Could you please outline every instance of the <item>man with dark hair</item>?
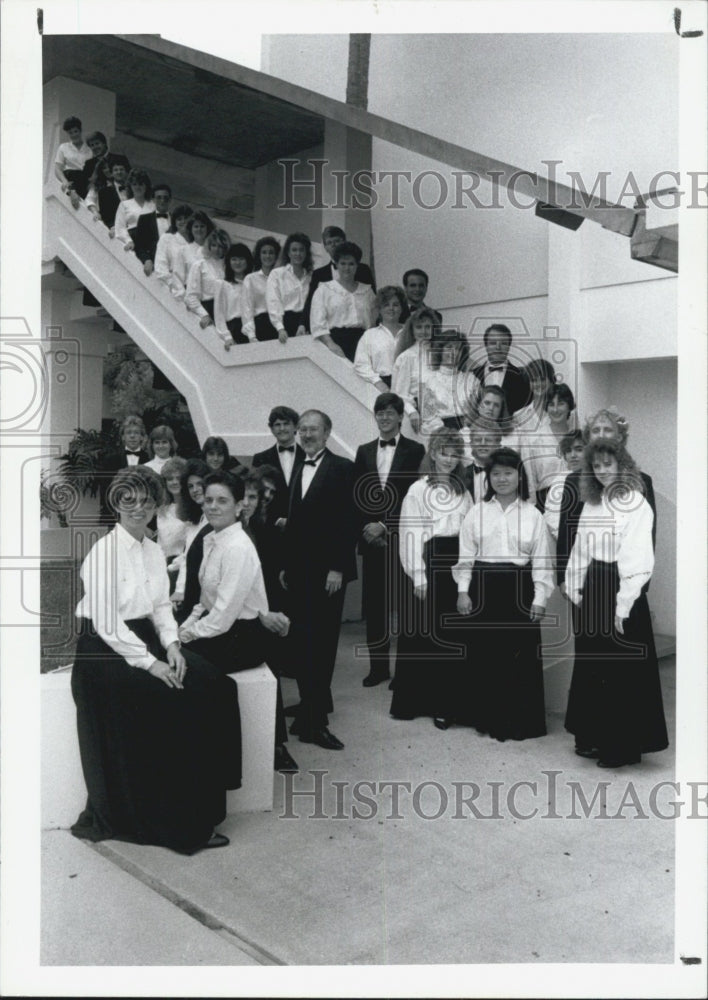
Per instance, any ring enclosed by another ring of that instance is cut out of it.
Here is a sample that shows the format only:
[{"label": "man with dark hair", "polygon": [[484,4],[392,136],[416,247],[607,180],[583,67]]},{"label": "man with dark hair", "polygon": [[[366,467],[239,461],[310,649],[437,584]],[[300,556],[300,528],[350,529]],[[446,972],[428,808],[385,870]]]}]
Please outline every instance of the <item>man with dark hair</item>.
[{"label": "man with dark hair", "polygon": [[369,673],[363,680],[364,687],[372,687],[390,678],[390,615],[397,609],[401,578],[398,538],[398,524],[403,500],[410,486],[418,477],[418,471],[425,454],[424,446],[404,437],[400,432],[404,411],[404,401],[396,393],[386,392],[378,396],[374,404],[374,413],[378,429],[377,439],[358,447],[354,464],[354,502],[359,550],[362,556],[363,582],[363,604],[369,660]]},{"label": "man with dark hair", "polygon": [[[322,242],[331,259],[329,263],[313,270],[304,311],[306,328],[310,330],[310,311],[313,296],[319,284],[337,279],[338,275],[334,258],[334,252],[337,246],[346,241],[345,231],[336,226],[326,226],[322,232]],[[375,281],[371,270],[367,264],[359,261],[356,268],[355,281],[369,285],[376,291]]]},{"label": "man with dark hair", "polygon": [[143,264],[143,269],[146,276],[150,276],[154,269],[155,253],[160,236],[167,232],[171,224],[169,210],[172,194],[170,186],[164,183],[158,183],[153,189],[154,212],[142,214],[138,217],[134,241],[134,252]]},{"label": "man with dark hair", "polygon": [[512,344],[512,335],[510,330],[505,324],[495,323],[485,329],[483,340],[487,355],[487,362],[473,369],[473,374],[477,377],[483,388],[494,385],[499,387],[504,391],[508,410],[512,414],[524,407],[530,400],[530,390],[528,382],[521,370],[507,360]]},{"label": "man with dark hair", "polygon": [[288,509],[289,488],[294,469],[305,459],[305,453],[295,438],[299,414],[289,406],[279,405],[271,410],[267,424],[276,439],[276,444],[261,452],[254,454],[252,461],[253,469],[265,465],[271,466],[280,471],[276,494],[271,503],[271,515],[279,527],[284,527]]},{"label": "man with dark hair", "polygon": [[340,750],[344,745],[328,729],[328,712],[332,710],[331,681],[336,658],[346,585],[357,576],[354,544],[353,462],[329,452],[326,446],[332,427],[330,417],[318,410],[308,410],[300,416],[298,431],[306,458],[295,470],[291,481],[289,509],[285,531],[282,582],[288,593],[288,611],[300,699],[291,732],[300,736],[301,742],[314,743],[325,749]]},{"label": "man with dark hair", "polygon": [[120,154],[111,154],[113,158],[111,165],[111,179],[104,184],[98,184],[90,189],[85,200],[86,207],[95,217],[95,221],[102,221],[109,230],[113,230],[117,209],[121,202],[128,198],[126,182],[130,167],[128,159]]},{"label": "man with dark hair", "polygon": [[[412,312],[424,307],[432,308],[425,303],[429,280],[427,273],[421,269],[415,268],[406,271],[403,276],[402,282],[406,297],[406,303],[400,315],[400,321],[405,322]],[[432,310],[437,317],[441,326],[443,322],[442,314],[436,310]]]}]

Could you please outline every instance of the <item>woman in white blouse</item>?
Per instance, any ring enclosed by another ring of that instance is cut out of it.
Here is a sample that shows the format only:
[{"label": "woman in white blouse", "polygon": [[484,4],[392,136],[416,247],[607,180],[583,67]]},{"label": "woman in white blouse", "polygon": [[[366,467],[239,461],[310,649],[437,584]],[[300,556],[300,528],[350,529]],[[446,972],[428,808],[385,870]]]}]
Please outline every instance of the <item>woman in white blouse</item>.
[{"label": "woman in white blouse", "polygon": [[457,330],[433,330],[428,353],[428,365],[422,376],[418,404],[421,420],[420,431],[424,436],[443,426],[458,430],[462,428],[474,409],[474,403],[481,388],[480,382],[470,369],[468,363],[469,355],[467,341]]},{"label": "woman in white blouse", "polygon": [[389,285],[379,289],[375,299],[375,309],[379,318],[378,325],[365,331],[357,345],[354,361],[354,369],[358,375],[371,384],[381,393],[390,391],[397,337],[403,326],[399,319],[406,302],[405,292],[401,287]]},{"label": "woman in white blouse", "polygon": [[438,318],[434,311],[426,307],[422,307],[410,315],[399,334],[395,350],[391,390],[404,400],[404,409],[414,432],[419,433],[421,422],[419,407],[422,381],[429,371],[428,350],[428,343],[432,337],[434,328],[438,323]]},{"label": "woman in white blouse", "polygon": [[155,253],[154,272],[158,279],[169,288],[170,292],[178,299],[183,299],[185,292],[184,284],[178,275],[178,261],[181,250],[187,246],[187,229],[193,210],[189,205],[183,204],[174,209],[170,214],[171,224],[167,232],[161,235],[158,241]]},{"label": "woman in white blouse", "polygon": [[278,339],[278,331],[270,320],[266,299],[267,280],[275,265],[281,251],[280,243],[273,236],[264,236],[257,241],[253,254],[255,265],[258,269],[246,275],[243,284],[242,312],[243,320],[243,333],[251,340],[264,341]]},{"label": "woman in white blouse", "polygon": [[551,484],[564,469],[565,464],[559,453],[560,442],[574,427],[575,400],[572,391],[566,383],[554,383],[548,391],[546,398],[545,409],[535,429],[527,433],[519,432],[520,450],[529,480],[529,491],[539,510],[543,512],[547,493]]},{"label": "woman in white blouse", "polygon": [[310,285],[313,267],[310,237],[303,233],[292,233],[287,238],[282,251],[280,266],[272,270],[266,283],[266,300],[270,321],[277,331],[280,342],[285,344],[290,336],[299,336],[307,333],[304,312]]},{"label": "woman in white blouse", "polygon": [[184,854],[228,844],[228,838],[213,829],[225,818],[226,790],[241,786],[240,719],[236,686],[200,657],[181,651],[169,597],[165,560],[159,546],[145,536],[146,527],[162,497],[160,477],[140,467],[120,470],[110,487],[110,499],[120,522],[94,545],[80,569],[85,592],[75,612],[82,623],[72,677],[82,764],[88,792],[87,806],[71,830],[75,836],[93,841],[112,839],[164,846]]},{"label": "woman in white blouse", "polygon": [[574,734],[577,755],[596,759],[599,767],[613,768],[640,762],[642,753],[664,750],[668,745],[656,651],[645,586],[651,577],[655,560],[652,539],[653,511],[644,496],[640,473],[624,446],[611,439],[593,441],[586,447],[580,493],[584,503],[565,576],[566,594],[578,609],[575,645],[575,662],[565,723],[566,729]]},{"label": "woman in white blouse", "polygon": [[[240,518],[244,505],[245,485],[243,479],[228,472],[215,472],[206,477],[204,484],[204,512],[213,531],[204,537],[202,562],[199,569],[200,599],[179,629],[179,638],[191,650],[206,658],[225,674],[256,667],[269,660],[269,650],[288,634],[290,622],[283,612],[269,610],[261,564],[254,544],[245,531]],[[284,748],[287,737],[279,681],[276,717],[276,769],[298,770]]]},{"label": "woman in white blouse", "polygon": [[248,247],[242,243],[235,243],[227,250],[224,260],[224,279],[217,283],[214,301],[214,325],[227,350],[235,343],[240,344],[249,343],[249,338],[243,331],[243,302],[244,280],[253,268],[253,258]]},{"label": "woman in white blouse", "polygon": [[465,703],[465,714],[478,730],[500,741],[538,737],[546,734],[540,623],[554,587],[549,536],[540,513],[529,502],[524,468],[518,452],[503,447],[490,454],[487,477],[488,489],[484,501],[476,503],[461,527],[459,561],[452,572],[458,588],[457,610],[469,618],[469,659],[466,689],[460,691],[459,704]]},{"label": "woman in white blouse", "polygon": [[116,212],[114,227],[114,235],[124,246],[124,251],[132,251],[134,247],[134,238],[137,226],[137,221],[141,214],[147,214],[155,212],[155,206],[152,199],[153,191],[150,179],[147,173],[143,169],[131,169],[126,182],[126,187],[128,196],[126,200],[121,201]]},{"label": "woman in white blouse", "polygon": [[460,527],[473,502],[464,485],[464,470],[461,464],[463,442],[459,432],[444,428],[431,435],[427,456],[432,471],[411,485],[404,499],[399,523],[400,557],[404,572],[406,588],[401,596],[400,619],[391,715],[398,719],[411,719],[419,715],[432,716],[437,728],[446,729],[455,713],[454,699],[457,691],[458,673],[466,667],[466,644],[456,611],[456,590],[450,571],[457,561]]},{"label": "woman in white blouse", "polygon": [[177,443],[172,429],[167,425],[157,425],[150,433],[148,440],[148,451],[151,457],[144,465],[160,475],[166,461],[177,453]]},{"label": "woman in white blouse", "polygon": [[215,225],[206,213],[199,211],[195,211],[187,222],[185,234],[186,244],[179,247],[175,260],[173,274],[173,281],[179,292],[178,297],[184,299],[189,272],[195,261],[202,258],[204,246],[207,238],[215,229]]},{"label": "woman in white blouse", "polygon": [[206,239],[201,254],[191,266],[187,279],[185,302],[188,309],[197,315],[202,329],[214,323],[214,301],[219,284],[224,278],[224,258],[230,246],[230,237],[224,229],[215,229]]},{"label": "woman in white blouse", "polygon": [[343,241],[336,246],[332,254],[332,259],[337,271],[337,279],[318,284],[313,296],[310,311],[310,330],[312,337],[318,339],[338,356],[354,362],[357,345],[365,330],[372,326],[375,316],[375,294],[371,286],[356,280],[356,272],[362,257],[361,248],[353,242]]},{"label": "woman in white blouse", "polygon": [[181,492],[181,478],[187,466],[186,460],[176,456],[167,459],[162,467],[161,474],[165,491],[165,501],[157,510],[157,541],[165,556],[170,577],[171,593],[174,589],[180,564],[180,558],[184,552],[189,522],[183,504]]}]

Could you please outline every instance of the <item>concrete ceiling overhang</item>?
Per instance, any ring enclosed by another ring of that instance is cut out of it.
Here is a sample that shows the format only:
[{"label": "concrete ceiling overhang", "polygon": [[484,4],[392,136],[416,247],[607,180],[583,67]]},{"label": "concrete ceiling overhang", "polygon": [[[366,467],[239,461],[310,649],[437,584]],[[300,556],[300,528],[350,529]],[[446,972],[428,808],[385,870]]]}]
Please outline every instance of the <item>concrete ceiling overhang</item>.
[{"label": "concrete ceiling overhang", "polygon": [[114,92],[116,96],[116,127],[118,132],[160,144],[179,151],[249,169],[321,144],[324,138],[324,117],[198,66],[194,66],[113,35],[45,36],[43,40],[43,77],[45,83],[57,76],[64,76]]}]

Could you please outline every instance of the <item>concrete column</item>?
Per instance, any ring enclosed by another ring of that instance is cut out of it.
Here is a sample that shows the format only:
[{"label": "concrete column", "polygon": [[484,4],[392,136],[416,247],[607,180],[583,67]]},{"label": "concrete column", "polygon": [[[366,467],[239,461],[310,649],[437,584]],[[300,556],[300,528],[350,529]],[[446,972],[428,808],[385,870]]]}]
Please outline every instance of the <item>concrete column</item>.
[{"label": "concrete column", "polygon": [[362,249],[365,261],[369,262],[372,256],[371,213],[369,207],[355,208],[356,204],[368,207],[370,200],[366,192],[371,185],[364,181],[359,191],[352,185],[358,172],[372,169],[372,139],[370,135],[349,128],[337,122],[328,119],[325,123],[324,156],[326,163],[324,174],[324,188],[323,201],[327,207],[322,210],[322,227],[329,225],[338,225],[346,232],[348,239],[358,244]]}]

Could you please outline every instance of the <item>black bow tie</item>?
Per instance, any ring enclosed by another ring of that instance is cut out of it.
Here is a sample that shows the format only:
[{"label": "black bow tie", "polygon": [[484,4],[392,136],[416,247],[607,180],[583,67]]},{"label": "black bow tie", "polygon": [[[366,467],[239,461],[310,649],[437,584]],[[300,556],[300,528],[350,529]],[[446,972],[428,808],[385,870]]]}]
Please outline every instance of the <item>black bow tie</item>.
[{"label": "black bow tie", "polygon": [[287,452],[294,453],[295,449],[294,445],[289,446],[278,446],[278,453]]},{"label": "black bow tie", "polygon": [[491,371],[499,371],[504,369],[505,365],[502,363],[503,364],[498,364],[494,365],[490,364],[488,366],[488,370]]},{"label": "black bow tie", "polygon": [[315,467],[318,463],[318,459],[311,459],[309,460],[305,460],[303,464],[306,466],[310,466]]},{"label": "black bow tie", "polygon": [[379,439],[379,447],[382,448],[389,446],[394,447],[397,445],[395,439],[385,440]]},{"label": "black bow tie", "polygon": [[140,456],[141,452],[139,451],[134,451],[127,449],[125,449],[125,454],[127,455],[131,455]]},{"label": "black bow tie", "polygon": [[156,218],[159,219],[168,219],[169,217],[168,213],[161,213],[157,212],[156,214]]},{"label": "black bow tie", "polygon": [[485,468],[478,465],[474,463],[472,463],[470,467],[475,474],[478,473],[482,473],[486,471]]}]

